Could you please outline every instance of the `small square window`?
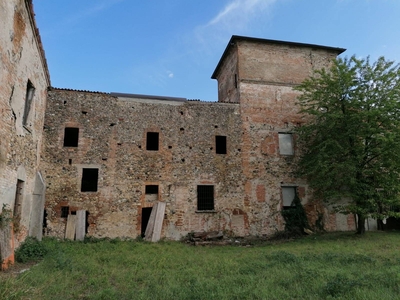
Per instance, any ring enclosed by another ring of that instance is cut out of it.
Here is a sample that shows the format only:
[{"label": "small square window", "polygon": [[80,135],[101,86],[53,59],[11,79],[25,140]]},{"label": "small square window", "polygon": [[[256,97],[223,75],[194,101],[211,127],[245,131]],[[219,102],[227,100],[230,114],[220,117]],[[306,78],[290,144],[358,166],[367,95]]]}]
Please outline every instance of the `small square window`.
[{"label": "small square window", "polygon": [[146,185],[145,188],[145,193],[148,194],[158,194],[158,185]]},{"label": "small square window", "polygon": [[294,155],[293,138],[291,133],[279,133],[279,151],[281,155]]},{"label": "small square window", "polygon": [[227,154],[227,140],[226,136],[215,136],[216,150],[216,154]]},{"label": "small square window", "polygon": [[62,206],[61,209],[61,218],[67,218],[69,214],[69,206]]},{"label": "small square window", "polygon": [[214,186],[212,185],[198,185],[197,188],[197,210],[201,211],[204,210],[214,210]]},{"label": "small square window", "polygon": [[297,187],[293,186],[283,186],[282,189],[282,193],[283,209],[288,209],[292,207],[292,204],[295,197],[297,191]]},{"label": "small square window", "polygon": [[81,192],[96,192],[98,188],[98,173],[99,169],[95,168],[83,168],[82,171],[81,190]]},{"label": "small square window", "polygon": [[157,185],[146,185],[145,188],[145,195],[146,201],[157,201],[158,199],[159,190],[159,186]]},{"label": "small square window", "polygon": [[159,149],[159,133],[157,132],[147,132],[146,145],[146,150],[154,151],[158,151]]},{"label": "small square window", "polygon": [[64,141],[63,146],[66,147],[76,147],[78,146],[79,134],[79,128],[72,128],[66,127],[64,131]]}]

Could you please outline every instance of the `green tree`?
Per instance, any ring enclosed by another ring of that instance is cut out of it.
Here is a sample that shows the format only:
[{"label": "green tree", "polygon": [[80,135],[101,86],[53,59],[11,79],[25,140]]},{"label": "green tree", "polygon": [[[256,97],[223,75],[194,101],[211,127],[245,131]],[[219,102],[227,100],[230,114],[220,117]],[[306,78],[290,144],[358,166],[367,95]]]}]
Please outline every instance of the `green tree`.
[{"label": "green tree", "polygon": [[365,221],[369,216],[379,220],[391,216],[399,217],[400,199],[400,80],[400,66],[381,57],[376,62],[370,63],[369,59],[360,59],[353,57],[344,59],[337,58],[329,70],[324,69],[315,71],[313,75],[295,89],[303,93],[299,97],[299,104],[307,122],[297,130],[300,149],[303,149],[298,166],[298,175],[306,178],[317,197],[331,204],[338,212],[357,214],[357,233],[363,234],[365,230]]}]

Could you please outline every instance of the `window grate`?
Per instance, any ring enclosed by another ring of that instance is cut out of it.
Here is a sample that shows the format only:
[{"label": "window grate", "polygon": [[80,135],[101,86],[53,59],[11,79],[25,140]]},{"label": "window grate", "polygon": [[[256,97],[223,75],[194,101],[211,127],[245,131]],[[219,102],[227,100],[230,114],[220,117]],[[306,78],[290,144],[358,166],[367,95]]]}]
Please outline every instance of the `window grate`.
[{"label": "window grate", "polygon": [[197,186],[197,210],[214,210],[214,186],[212,185],[201,185]]}]

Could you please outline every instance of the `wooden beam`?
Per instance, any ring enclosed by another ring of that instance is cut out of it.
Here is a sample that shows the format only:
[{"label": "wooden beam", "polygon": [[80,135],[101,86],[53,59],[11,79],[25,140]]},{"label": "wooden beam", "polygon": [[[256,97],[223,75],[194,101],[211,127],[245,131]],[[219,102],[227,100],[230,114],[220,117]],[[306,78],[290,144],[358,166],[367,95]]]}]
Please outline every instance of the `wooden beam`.
[{"label": "wooden beam", "polygon": [[83,241],[85,236],[86,230],[86,210],[78,210],[76,213],[76,219],[77,217],[76,224],[76,240]]},{"label": "wooden beam", "polygon": [[74,240],[75,236],[76,224],[76,215],[68,215],[67,222],[67,224],[65,234],[65,239],[67,239]]},{"label": "wooden beam", "polygon": [[155,220],[153,232],[151,240],[152,242],[156,242],[160,240],[162,227],[163,222],[164,218],[166,203],[164,202],[158,202]]},{"label": "wooden beam", "polygon": [[144,239],[151,242],[153,233],[154,228],[155,218],[156,218],[156,214],[158,203],[156,203],[152,208],[152,209],[147,226],[146,225],[145,237]]}]

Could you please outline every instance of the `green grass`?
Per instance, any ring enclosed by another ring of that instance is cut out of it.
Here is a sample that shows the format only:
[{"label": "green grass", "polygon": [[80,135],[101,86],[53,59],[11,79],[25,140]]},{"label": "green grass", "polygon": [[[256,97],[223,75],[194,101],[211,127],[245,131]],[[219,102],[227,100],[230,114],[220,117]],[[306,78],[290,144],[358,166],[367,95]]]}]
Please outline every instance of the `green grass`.
[{"label": "green grass", "polygon": [[375,299],[400,299],[400,232],[371,232],[362,237],[349,233],[336,233],[307,237],[303,239],[282,243],[257,242],[252,247],[222,246],[195,247],[176,242],[161,242],[156,244],[134,241],[107,240],[88,243],[72,242],[59,242],[53,239],[44,239],[48,253],[40,263],[29,270],[16,276],[5,274],[0,276],[0,299],[185,299]]}]

